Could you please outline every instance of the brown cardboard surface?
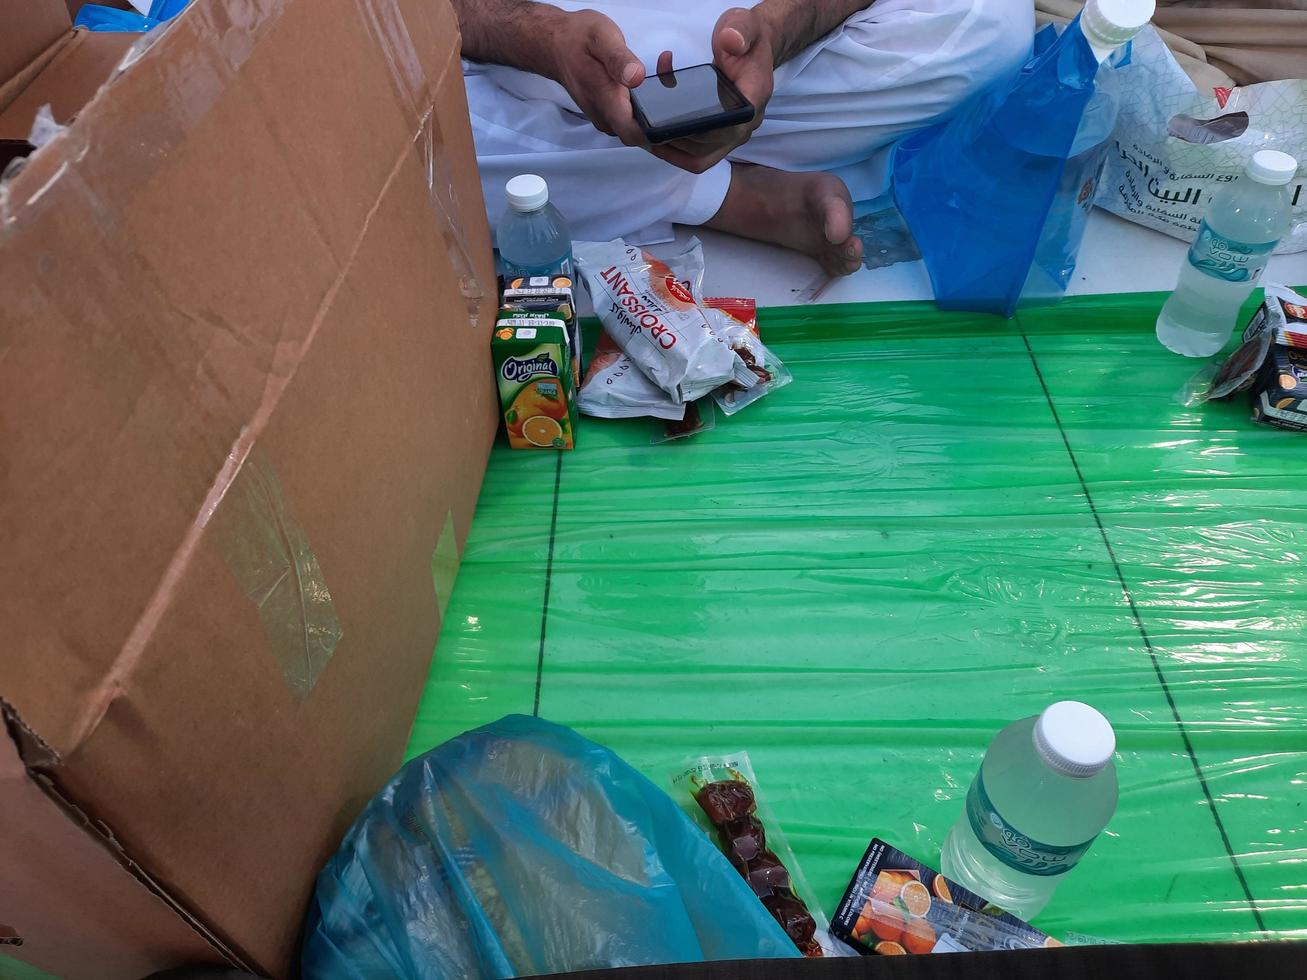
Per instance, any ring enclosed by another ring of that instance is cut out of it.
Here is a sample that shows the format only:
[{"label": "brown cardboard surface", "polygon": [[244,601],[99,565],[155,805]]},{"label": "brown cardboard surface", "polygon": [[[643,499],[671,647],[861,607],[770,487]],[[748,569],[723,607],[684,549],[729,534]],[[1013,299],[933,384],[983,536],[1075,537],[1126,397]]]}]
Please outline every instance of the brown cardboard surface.
[{"label": "brown cardboard surface", "polygon": [[[110,905],[106,921],[140,920],[138,956],[163,964],[180,956],[168,936],[190,915],[241,961],[277,976],[288,972],[314,875],[358,810],[398,765],[439,626],[430,559],[448,517],[464,541],[497,420],[488,342],[495,300],[490,247],[466,114],[453,10],[438,0],[210,0],[187,11],[9,183],[10,229],[0,243],[0,548],[0,608],[8,653],[0,694],[28,730],[23,760],[50,792],[12,794],[0,783],[0,807],[32,808],[56,795],[108,830],[118,848],[87,872],[108,883],[133,870],[179,907]],[[140,963],[101,944],[36,858],[0,894],[0,923],[18,922],[10,907],[29,907],[20,954],[37,963],[53,949],[69,949],[65,976],[129,977]],[[457,272],[469,259],[483,290],[474,327]],[[11,843],[0,836],[0,867],[9,867]]]},{"label": "brown cardboard surface", "polygon": [[10,78],[68,31],[71,23],[69,12],[63,0],[0,0],[0,56],[0,81]]},{"label": "brown cardboard surface", "polygon": [[[93,834],[57,806],[27,774],[10,740],[0,737],[0,796],[7,804],[0,808],[0,840],[5,841],[5,862],[0,868],[0,894],[8,894],[24,881],[41,880],[43,888],[26,892],[24,905],[7,905],[5,925],[16,938],[25,940],[26,924],[74,916],[80,927],[61,944],[25,944],[23,957],[42,969],[63,976],[106,953],[138,978],[179,961],[213,958],[213,951],[203,938],[130,874]],[[0,977],[5,973],[0,959]]]},{"label": "brown cardboard surface", "polygon": [[33,119],[42,105],[50,105],[55,122],[66,124],[84,107],[122,59],[136,39],[135,35],[123,33],[101,33],[78,30],[69,34],[66,43],[60,45],[47,65],[8,99],[0,95],[0,139],[25,139],[31,131]]}]

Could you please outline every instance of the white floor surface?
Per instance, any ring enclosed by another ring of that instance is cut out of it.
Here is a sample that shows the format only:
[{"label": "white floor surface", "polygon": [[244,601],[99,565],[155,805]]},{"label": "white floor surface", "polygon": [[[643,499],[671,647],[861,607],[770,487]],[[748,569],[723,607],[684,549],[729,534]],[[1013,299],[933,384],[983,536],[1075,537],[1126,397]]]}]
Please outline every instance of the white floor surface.
[{"label": "white floor surface", "polygon": [[[862,269],[854,275],[828,283],[815,262],[787,250],[701,229],[696,231],[705,244],[707,295],[739,295],[755,297],[760,306],[780,306],[812,301],[828,303],[931,299],[932,292],[924,265],[919,261],[872,270]],[[1080,255],[1070,295],[1171,290],[1188,247],[1185,243],[1098,209],[1092,214]],[[1307,283],[1307,253],[1274,256],[1264,276],[1264,282]],[[696,232],[680,227],[677,242],[687,241]],[[814,300],[812,291],[824,285]]]}]

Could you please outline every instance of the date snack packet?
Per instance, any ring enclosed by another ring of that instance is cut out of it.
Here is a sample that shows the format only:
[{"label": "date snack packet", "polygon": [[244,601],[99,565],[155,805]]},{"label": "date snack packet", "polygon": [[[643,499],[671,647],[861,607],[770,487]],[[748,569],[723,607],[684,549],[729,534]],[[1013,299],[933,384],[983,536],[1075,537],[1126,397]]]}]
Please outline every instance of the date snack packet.
[{"label": "date snack packet", "polygon": [[746,751],[723,756],[707,756],[689,760],[671,778],[672,787],[692,798],[699,823],[709,827],[719,847],[805,957],[851,956],[853,951],[832,937],[828,923],[800,871],[793,852],[761,792]]},{"label": "date snack packet", "polygon": [[679,420],[667,420],[656,426],[650,438],[650,445],[658,445],[685,439],[716,428],[716,416],[712,398],[705,397],[693,402],[686,403],[684,418]]},{"label": "date snack packet", "polygon": [[757,385],[757,377],[733,350],[715,334],[702,308],[696,302],[703,275],[702,245],[695,239],[685,251],[665,262],[619,239],[607,243],[575,242],[574,253],[604,330],[645,376],[679,403],[690,402],[732,381],[745,390]]},{"label": "date snack packet", "polygon": [[758,380],[752,387],[744,387],[732,382],[714,391],[713,399],[725,415],[731,416],[766,395],[791,383],[794,377],[780,360],[760,339],[755,301],[750,298],[708,298],[703,301],[705,312],[715,333],[732,348]]}]

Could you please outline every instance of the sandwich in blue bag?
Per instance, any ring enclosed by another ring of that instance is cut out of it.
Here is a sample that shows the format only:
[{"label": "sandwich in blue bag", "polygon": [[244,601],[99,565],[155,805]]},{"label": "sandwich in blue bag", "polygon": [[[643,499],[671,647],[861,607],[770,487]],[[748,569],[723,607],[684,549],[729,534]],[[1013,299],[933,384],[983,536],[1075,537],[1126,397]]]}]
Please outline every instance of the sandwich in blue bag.
[{"label": "sandwich in blue bag", "polygon": [[905,138],[895,148],[892,164],[895,200],[915,238],[931,278],[937,302],[943,308],[1012,315],[1021,301],[1053,301],[1065,293],[1106,161],[1118,106],[1116,69],[1129,62],[1129,42],[1152,18],[1155,0],[1088,0],[1082,13],[1060,33],[1050,25],[1036,36],[1033,58],[1015,76],[996,81],[946,121]]},{"label": "sandwich in blue bag", "polygon": [[458,737],[410,761],[368,805],[319,876],[306,927],[301,962],[304,978],[501,978],[628,966],[745,958],[798,957],[795,945],[724,856],[665,793],[608,750],[565,728],[536,718],[511,716]]},{"label": "sandwich in blue bag", "polygon": [[86,4],[82,6],[74,22],[75,26],[98,32],[120,32],[135,33],[148,31],[177,15],[189,4],[191,0],[151,0],[150,4],[140,3],[132,4],[137,9],[127,10],[100,4]]}]

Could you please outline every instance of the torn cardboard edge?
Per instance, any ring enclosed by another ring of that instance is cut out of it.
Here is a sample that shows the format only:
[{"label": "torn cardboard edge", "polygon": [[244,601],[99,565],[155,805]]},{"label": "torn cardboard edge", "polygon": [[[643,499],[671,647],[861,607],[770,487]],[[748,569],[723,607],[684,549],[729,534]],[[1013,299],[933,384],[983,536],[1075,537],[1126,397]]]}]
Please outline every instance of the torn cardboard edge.
[{"label": "torn cardboard edge", "polygon": [[138,42],[134,35],[73,30],[59,39],[16,75],[0,85],[0,138],[17,139],[26,136],[41,105],[50,104],[57,122],[65,126],[94,100],[101,87],[112,82]]},{"label": "torn cardboard edge", "polygon": [[[4,734],[10,739],[31,783],[68,818],[73,827],[102,848],[118,866],[144,887],[214,949],[222,958],[236,968],[251,971],[250,959],[243,957],[179,902],[136,861],[127,852],[110,826],[90,814],[60,790],[52,772],[59,762],[57,753],[24,722],[12,705],[0,697],[0,719],[4,726]],[[22,933],[13,927],[0,924],[0,945],[23,946]]]},{"label": "torn cardboard edge", "polygon": [[10,77],[0,83],[0,114],[4,113],[9,107],[30,85],[54,59],[58,52],[71,42],[76,32],[69,31],[59,37],[32,60]]},{"label": "torn cardboard edge", "polygon": [[4,30],[0,34],[0,81],[9,80],[36,59],[55,42],[67,35],[72,25],[68,3],[51,0],[0,0],[0,19],[4,24]]}]

